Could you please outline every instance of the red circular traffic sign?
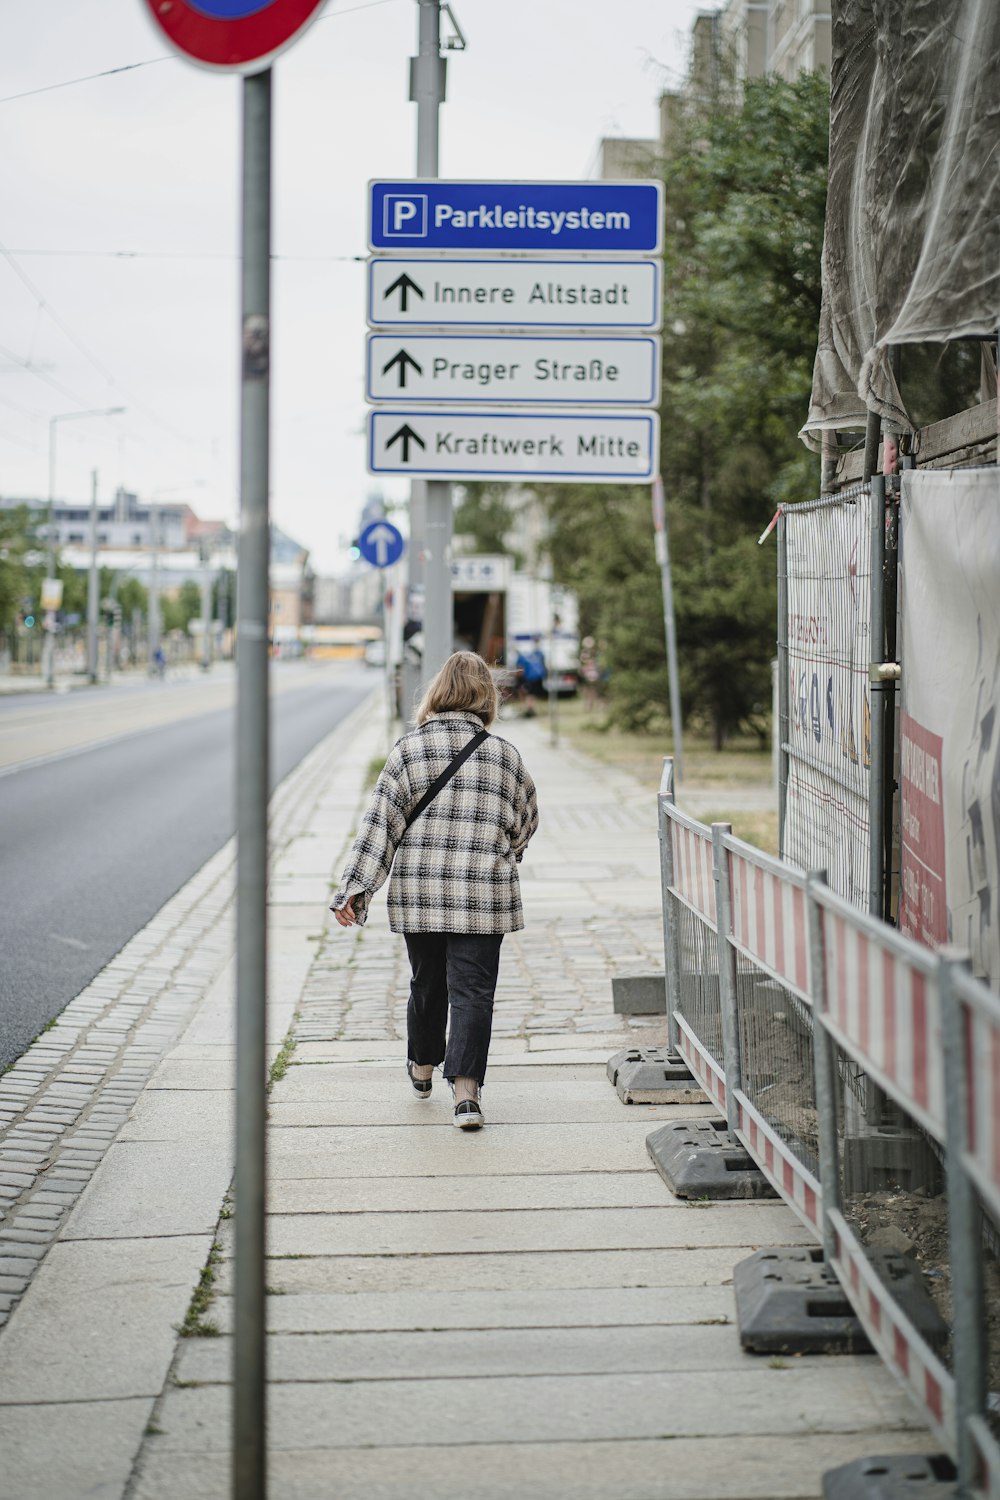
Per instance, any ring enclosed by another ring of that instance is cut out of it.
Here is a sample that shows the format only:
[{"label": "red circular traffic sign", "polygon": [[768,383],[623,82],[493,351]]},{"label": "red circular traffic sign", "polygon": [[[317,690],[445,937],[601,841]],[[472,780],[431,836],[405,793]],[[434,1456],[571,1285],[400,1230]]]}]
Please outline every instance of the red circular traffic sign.
[{"label": "red circular traffic sign", "polygon": [[258,71],[296,38],[322,7],[324,0],[142,0],[154,23],[175,49],[192,61],[211,68],[245,72]]}]

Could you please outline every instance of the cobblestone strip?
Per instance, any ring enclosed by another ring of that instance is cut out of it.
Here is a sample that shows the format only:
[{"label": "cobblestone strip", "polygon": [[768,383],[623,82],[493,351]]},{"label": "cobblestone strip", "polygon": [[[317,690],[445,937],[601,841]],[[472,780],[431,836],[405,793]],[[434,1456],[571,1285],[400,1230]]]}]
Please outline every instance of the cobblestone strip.
[{"label": "cobblestone strip", "polygon": [[[62,1219],[85,1188],[158,1063],[171,1048],[231,955],[234,929],[235,840],[230,840],[126,945],[0,1078],[0,1328],[59,1232]],[[270,816],[272,863],[304,831],[330,780],[344,743],[377,718],[377,705],[369,699],[301,762],[272,796]]]}]

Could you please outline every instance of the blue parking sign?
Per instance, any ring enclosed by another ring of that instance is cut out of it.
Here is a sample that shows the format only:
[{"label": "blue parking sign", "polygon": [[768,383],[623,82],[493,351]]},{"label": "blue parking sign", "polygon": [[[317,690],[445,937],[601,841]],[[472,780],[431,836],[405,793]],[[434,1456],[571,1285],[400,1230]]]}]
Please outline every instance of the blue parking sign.
[{"label": "blue parking sign", "polygon": [[369,245],[372,249],[506,252],[542,251],[560,255],[602,251],[628,255],[648,255],[660,252],[662,224],[662,184],[654,181],[608,182],[482,182],[416,179],[370,183]]}]

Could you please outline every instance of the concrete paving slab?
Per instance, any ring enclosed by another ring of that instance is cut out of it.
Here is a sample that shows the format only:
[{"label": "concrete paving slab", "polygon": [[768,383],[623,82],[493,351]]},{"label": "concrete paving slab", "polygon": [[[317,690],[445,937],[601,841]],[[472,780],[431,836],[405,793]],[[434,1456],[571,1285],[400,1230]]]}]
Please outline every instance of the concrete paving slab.
[{"label": "concrete paving slab", "polygon": [[678,1203],[656,1172],[596,1173],[575,1174],[495,1175],[488,1178],[446,1177],[392,1179],[380,1178],[321,1179],[314,1182],[305,1179],[277,1180],[271,1185],[269,1211],[276,1214],[309,1213],[480,1211],[509,1209],[624,1208]]},{"label": "concrete paving slab", "polygon": [[164,1142],[225,1140],[233,1131],[234,1099],[232,1090],[218,1090],[213,1092],[204,1090],[171,1091],[161,1090],[144,1090],[117,1137],[119,1142],[142,1141],[157,1141]]},{"label": "concrete paving slab", "polygon": [[[507,1443],[515,1432],[522,1443],[617,1440],[673,1436],[738,1437],[763,1434],[804,1435],[818,1429],[856,1433],[865,1429],[913,1428],[913,1409],[903,1391],[881,1379],[872,1382],[855,1361],[848,1371],[840,1361],[827,1361],[818,1368],[754,1368],[729,1384],[721,1401],[717,1376],[698,1372],[522,1378],[493,1377],[273,1386],[269,1395],[269,1429],[274,1450],[398,1444]],[[195,1390],[168,1388],[159,1406],[163,1450],[210,1452],[224,1450],[230,1394],[225,1387],[210,1386]]]},{"label": "concrete paving slab", "polygon": [[270,1134],[270,1169],[274,1177],[485,1175],[498,1172],[558,1172],[647,1170],[645,1121],[628,1116],[619,1124],[538,1127],[494,1124],[471,1137],[452,1128],[450,1111],[442,1115],[441,1129],[372,1127],[365,1133],[363,1146],[352,1131],[321,1127],[306,1130],[275,1127]]},{"label": "concrete paving slab", "polygon": [[[302,1290],[316,1292],[365,1292],[498,1290],[605,1287],[723,1286],[731,1281],[733,1265],[760,1246],[750,1245],[701,1249],[696,1256],[686,1251],[624,1251],[510,1254],[483,1252],[474,1256],[340,1256],[268,1261],[268,1285],[287,1295]],[[226,1261],[220,1268],[216,1280],[221,1291],[232,1291],[232,1262]]]},{"label": "concrete paving slab", "polygon": [[[376,1381],[398,1379],[402,1371],[428,1382],[462,1373],[464,1379],[644,1373],[718,1372],[721,1385],[762,1369],[761,1358],[742,1352],[736,1327],[719,1325],[659,1327],[630,1325],[624,1327],[462,1330],[397,1332],[272,1334],[268,1346],[268,1377],[271,1382]],[[225,1384],[232,1379],[232,1342],[228,1338],[190,1339],[183,1342],[175,1368],[178,1381]],[[824,1365],[824,1355],[796,1359],[796,1377]],[[844,1362],[859,1366],[873,1356],[857,1356]]]},{"label": "concrete paving slab", "polygon": [[[572,1037],[574,1046],[601,1053],[610,1053],[636,1044],[636,1033],[631,1029],[617,1029],[609,1028],[606,1032],[584,1033],[573,1032]],[[529,1040],[530,1053],[559,1051],[566,1050],[567,1036],[563,1033],[532,1035]],[[643,1045],[651,1045],[643,1032]],[[610,982],[607,990],[610,997]]]},{"label": "concrete paving slab", "polygon": [[202,1055],[196,1057],[174,1051],[157,1069],[146,1088],[151,1091],[188,1091],[201,1090],[216,1093],[224,1088],[230,1090],[235,1088],[235,1053],[227,1052],[216,1060],[205,1060],[201,1049],[194,1049]]},{"label": "concrete paving slab", "polygon": [[813,1243],[794,1214],[780,1202],[739,1202],[692,1208],[685,1205],[615,1209],[580,1209],[434,1213],[272,1214],[268,1221],[268,1253],[275,1258],[284,1255],[472,1255],[481,1251],[526,1252],[699,1248],[705,1246],[741,1245],[751,1242],[773,1245]]},{"label": "concrete paving slab", "polygon": [[55,1244],[0,1339],[0,1405],[155,1396],[162,1386],[176,1346],[174,1325],[182,1321],[211,1243],[209,1236],[176,1236],[168,1238]]},{"label": "concrete paving slab", "polygon": [[76,1240],[212,1233],[216,1225],[223,1199],[233,1176],[232,1144],[215,1140],[192,1140],[180,1142],[142,1141],[115,1143],[109,1148],[88,1187],[64,1227],[63,1238]]},{"label": "concrete paving slab", "polygon": [[[706,1105],[624,1105],[609,1084],[552,1082],[541,1085],[507,1083],[504,1077],[492,1076],[482,1096],[490,1124],[586,1124],[621,1121],[628,1111],[654,1128],[656,1123],[674,1119],[705,1117]],[[312,1127],[321,1125],[366,1128],[373,1125],[440,1125],[442,1104],[449,1116],[454,1104],[449,1089],[437,1081],[430,1100],[416,1099],[406,1079],[394,1081],[391,1093],[369,1087],[363,1096],[345,1100],[337,1090],[327,1090],[327,1099],[306,1101],[286,1101],[280,1097],[273,1100],[268,1114],[275,1125]]]},{"label": "concrete paving slab", "polygon": [[[354,1063],[343,1065],[334,1061],[300,1063],[301,1043],[293,1057],[278,1097],[291,1101],[299,1095],[286,1091],[285,1084],[295,1085],[301,1074],[311,1080],[305,1085],[308,1090],[321,1086],[325,1090],[316,1097],[338,1096],[343,1088],[345,1097],[363,1097],[375,1092],[396,1096],[402,1079],[404,1091],[408,1088],[403,1059],[405,1048],[390,1062]],[[529,1083],[536,1088],[545,1088],[549,1082],[602,1082],[610,1089],[605,1073],[606,1061],[546,1066],[544,1058],[525,1054],[506,1063],[501,1080],[497,1071],[487,1072],[486,1087],[492,1089],[499,1080],[505,1083]],[[434,1079],[435,1087],[443,1093],[446,1088],[437,1074]],[[324,1074],[327,1081],[321,1085]]]},{"label": "concrete paving slab", "polygon": [[[873,1430],[847,1434],[816,1434],[810,1437],[742,1437],[737,1451],[710,1438],[545,1444],[528,1444],[287,1451],[274,1454],[269,1473],[270,1492],[290,1500],[401,1500],[414,1492],[414,1475],[433,1476],[433,1500],[469,1500],[469,1474],[476,1475],[475,1490],[491,1500],[654,1500],[821,1500],[821,1473],[871,1453],[921,1452],[927,1449],[919,1434]],[[148,1445],[133,1500],[230,1500],[230,1477],[226,1455],[162,1452],[156,1439]]]},{"label": "concrete paving slab", "polygon": [[[267,1298],[268,1326],[273,1331],[287,1333],[456,1329],[598,1327],[639,1324],[669,1327],[685,1323],[707,1325],[735,1322],[735,1307],[731,1287],[651,1287],[483,1291],[432,1291],[327,1293],[299,1291],[292,1295]],[[233,1307],[231,1296],[217,1295],[212,1305],[212,1318],[224,1331],[232,1329]]]},{"label": "concrete paving slab", "polygon": [[121,1500],[153,1406],[152,1397],[128,1400],[51,1402],[39,1405],[0,1406],[0,1444],[3,1492],[13,1500]]}]

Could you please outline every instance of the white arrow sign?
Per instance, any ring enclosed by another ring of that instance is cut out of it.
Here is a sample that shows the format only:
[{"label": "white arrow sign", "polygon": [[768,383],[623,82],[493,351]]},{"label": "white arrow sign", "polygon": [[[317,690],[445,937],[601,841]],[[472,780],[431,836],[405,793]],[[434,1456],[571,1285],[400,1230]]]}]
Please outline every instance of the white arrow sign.
[{"label": "white arrow sign", "polygon": [[442,479],[496,477],[551,480],[572,479],[578,482],[641,483],[651,481],[658,468],[659,426],[656,412],[623,413],[518,412],[514,411],[456,412],[400,407],[369,412],[368,469],[373,475],[393,474]]},{"label": "white arrow sign", "polygon": [[587,259],[537,260],[460,259],[448,258],[394,259],[374,257],[368,264],[368,321],[371,326],[498,328],[602,328],[640,331],[659,329],[662,319],[659,262],[646,260]]},{"label": "white arrow sign", "polygon": [[395,545],[396,535],[385,526],[379,526],[368,533],[368,541],[375,548],[378,567],[385,566],[391,549]]},{"label": "white arrow sign", "polygon": [[367,396],[370,401],[399,401],[402,392],[407,402],[481,404],[512,404],[617,406],[656,405],[659,391],[660,343],[658,337],[543,337],[528,335],[488,336],[371,334],[368,341]]}]

